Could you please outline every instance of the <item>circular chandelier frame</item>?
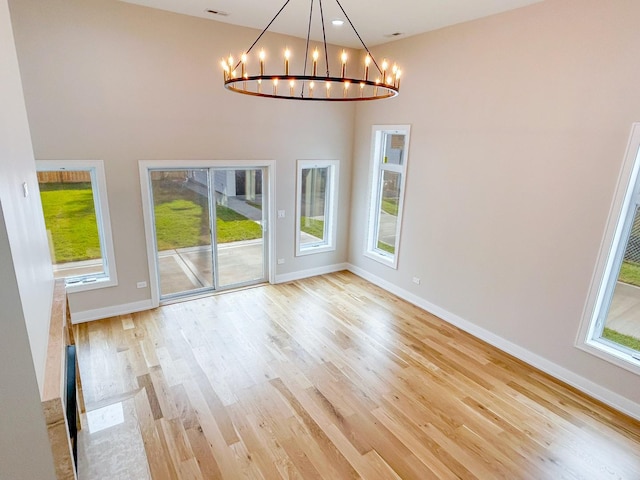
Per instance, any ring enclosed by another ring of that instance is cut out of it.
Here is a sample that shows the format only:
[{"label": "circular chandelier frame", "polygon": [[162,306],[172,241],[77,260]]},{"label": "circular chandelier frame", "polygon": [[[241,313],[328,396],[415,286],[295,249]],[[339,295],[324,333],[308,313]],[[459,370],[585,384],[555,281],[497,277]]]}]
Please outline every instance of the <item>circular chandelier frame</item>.
[{"label": "circular chandelier frame", "polygon": [[[222,61],[225,88],[233,92],[252,96],[296,100],[345,102],[378,100],[392,98],[399,94],[401,72],[395,64],[388,72],[388,63],[385,59],[380,67],[350,20],[339,0],[335,0],[367,54],[364,63],[364,74],[362,78],[346,77],[347,53],[343,50],[341,58],[342,70],[340,77],[330,75],[322,0],[318,0],[322,28],[326,75],[317,75],[317,63],[319,54],[317,48],[313,54],[313,75],[307,75],[311,27],[315,0],[310,0],[310,8],[303,74],[292,74],[289,70],[289,50],[285,49],[284,64],[285,68],[282,74],[264,74],[264,49],[260,53],[260,75],[249,75],[246,68],[247,56],[291,0],[286,0],[284,4],[248,49],[240,56],[241,60],[234,64],[232,55]],[[379,74],[375,81],[369,79],[369,69],[371,62]],[[241,74],[237,75],[236,71],[241,65]]]}]

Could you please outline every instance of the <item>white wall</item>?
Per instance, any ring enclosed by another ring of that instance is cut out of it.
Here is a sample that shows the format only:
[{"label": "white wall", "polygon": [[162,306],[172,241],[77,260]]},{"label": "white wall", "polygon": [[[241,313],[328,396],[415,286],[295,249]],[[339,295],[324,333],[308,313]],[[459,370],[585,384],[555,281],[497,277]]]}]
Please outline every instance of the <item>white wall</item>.
[{"label": "white wall", "polygon": [[[276,221],[276,256],[286,261],[276,269],[279,275],[346,262],[348,246],[348,208],[343,209],[338,220],[338,249],[334,252],[295,258],[294,230],[295,168],[296,159],[337,159],[341,161],[341,203],[348,199],[355,106],[312,102],[289,102],[245,97],[224,90],[219,59],[249,46],[259,31],[108,0],[11,0],[11,11],[36,159],[104,159],[119,286],[71,295],[71,309],[76,312],[141,302],[150,298],[149,289],[136,289],[136,281],[149,280],[137,160],[246,160],[257,159],[276,160],[276,208],[286,210],[286,218]],[[293,51],[292,66],[303,59],[304,40],[290,38],[286,41]],[[275,47],[268,49],[267,72],[277,56],[282,55]],[[275,46],[272,35],[266,40]]]},{"label": "white wall", "polygon": [[37,194],[24,198],[21,184],[26,181],[33,192],[37,192],[34,162],[8,8],[6,0],[0,0],[0,117],[0,329],[0,443],[0,480],[10,480],[22,478],[53,479],[55,475],[39,393],[39,383],[41,388],[47,344],[53,282],[43,224]]},{"label": "white wall", "polygon": [[[13,40],[10,20],[5,1],[3,2],[8,28],[2,28],[3,53],[2,86],[0,129],[0,198],[3,204],[6,224],[15,265],[20,296],[33,353],[33,360],[39,385],[41,389],[48,338],[48,333],[53,287],[53,277],[37,182],[32,146]],[[29,195],[25,198],[23,186],[26,182]]]},{"label": "white wall", "polygon": [[[469,329],[499,343],[527,359],[640,416],[640,377],[576,349],[575,341],[632,122],[640,120],[638,45],[640,41],[640,1],[550,0],[532,6],[381,46],[374,53],[396,59],[405,73],[400,96],[390,102],[358,105],[353,169],[368,172],[372,124],[412,124],[405,206],[398,270],[393,271],[363,256],[369,183],[367,175],[353,175],[350,262],[370,276],[380,277],[424,304],[435,306],[452,319],[461,320]],[[421,285],[411,283],[412,276],[422,277]]]}]

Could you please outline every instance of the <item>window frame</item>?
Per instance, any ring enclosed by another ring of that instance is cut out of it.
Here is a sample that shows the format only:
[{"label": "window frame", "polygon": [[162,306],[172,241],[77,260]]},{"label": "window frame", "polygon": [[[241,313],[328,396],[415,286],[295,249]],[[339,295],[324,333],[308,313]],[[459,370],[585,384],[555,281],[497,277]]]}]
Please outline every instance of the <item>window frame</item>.
[{"label": "window frame", "polygon": [[[118,285],[115,257],[108,204],[105,170],[103,160],[36,160],[36,171],[89,171],[91,178],[92,191],[102,258],[103,273],[95,274],[76,275],[65,277],[66,292],[71,293],[110,287]],[[52,257],[52,267],[54,260]]]},{"label": "window frame", "polygon": [[[398,268],[399,249],[400,243],[407,174],[410,139],[410,125],[372,125],[370,199],[368,217],[368,222],[364,255],[382,264],[394,269]],[[378,228],[380,221],[380,206],[383,192],[382,179],[385,171],[400,173],[400,180],[398,204],[398,211],[396,224],[394,254],[377,248]],[[403,134],[405,138],[405,144],[402,154],[400,165],[383,163],[384,141],[385,135]]]},{"label": "window frame", "polygon": [[[336,230],[337,214],[339,179],[339,160],[297,160],[296,203],[295,215],[296,219],[295,234],[296,256],[301,256],[326,252],[336,250]],[[302,182],[302,174],[303,170],[314,168],[327,168],[327,179],[325,191],[325,205],[324,214],[325,240],[309,244],[301,244]]]},{"label": "window frame", "polygon": [[626,347],[617,344],[601,337],[604,329],[632,225],[636,209],[640,202],[640,123],[635,123],[632,127],[630,139],[628,144],[622,169],[617,184],[614,200],[611,207],[605,232],[588,295],[575,347],[639,375],[640,373],[640,354]]}]

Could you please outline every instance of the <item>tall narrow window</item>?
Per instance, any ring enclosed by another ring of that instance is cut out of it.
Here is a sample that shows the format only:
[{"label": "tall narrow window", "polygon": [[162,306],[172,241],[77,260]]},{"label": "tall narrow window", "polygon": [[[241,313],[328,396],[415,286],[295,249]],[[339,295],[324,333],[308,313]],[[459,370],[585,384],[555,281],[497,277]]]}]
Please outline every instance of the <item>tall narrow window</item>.
[{"label": "tall narrow window", "polygon": [[297,204],[296,227],[296,255],[303,255],[335,250],[336,195],[338,180],[338,161],[319,161],[299,160],[297,168]]},{"label": "tall narrow window", "polygon": [[374,126],[372,137],[372,170],[373,168],[368,234],[365,255],[393,268],[397,268],[397,263],[406,175],[407,155],[409,140],[410,126]]},{"label": "tall narrow window", "polygon": [[116,285],[117,281],[106,194],[106,186],[102,161],[37,161],[37,173],[45,223],[49,240],[55,278],[65,278],[68,291],[77,291]]},{"label": "tall narrow window", "polygon": [[604,266],[600,266],[602,278],[589,322],[584,348],[635,371],[640,373],[640,174],[640,124],[636,124],[633,130],[617,194],[616,205],[612,211],[617,213],[616,217],[612,216],[607,234],[611,242],[606,247],[609,255],[602,255]]}]

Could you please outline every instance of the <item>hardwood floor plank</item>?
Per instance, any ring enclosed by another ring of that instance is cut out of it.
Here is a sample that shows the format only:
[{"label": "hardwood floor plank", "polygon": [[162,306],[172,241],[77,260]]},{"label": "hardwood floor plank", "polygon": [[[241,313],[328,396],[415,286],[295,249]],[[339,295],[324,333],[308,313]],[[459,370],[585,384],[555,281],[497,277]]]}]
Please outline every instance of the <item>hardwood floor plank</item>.
[{"label": "hardwood floor plank", "polygon": [[[296,478],[313,479],[321,479],[325,477],[319,472],[326,474],[332,470],[327,468],[322,451],[319,447],[310,437],[307,432],[306,428],[299,418],[292,416],[277,425],[276,433],[283,448],[286,454],[285,458],[281,460],[279,467],[285,478],[293,474]],[[286,466],[283,470],[282,466]]]},{"label": "hardwood floor plank", "polygon": [[219,480],[224,479],[212,452],[211,446],[208,442],[200,425],[198,425],[191,428],[186,428],[186,434],[198,465],[200,471],[204,479],[209,480]]},{"label": "hardwood floor plank", "polygon": [[171,430],[166,419],[162,418],[155,421],[156,428],[162,449],[164,458],[168,467],[170,478],[180,479],[180,475],[178,473],[178,467],[181,461],[177,458],[179,455],[175,448],[176,443],[176,439],[173,438]]},{"label": "hardwood floor plank", "polygon": [[154,420],[158,420],[162,418],[163,414],[162,409],[151,378],[150,374],[145,374],[137,377],[137,381],[140,388],[144,389],[146,392],[147,400]]},{"label": "hardwood floor plank", "polygon": [[183,426],[186,430],[199,427],[199,424],[194,410],[190,402],[186,391],[183,384],[171,386],[171,396],[174,402],[178,417],[181,421]]},{"label": "hardwood floor plank", "polygon": [[156,428],[155,422],[148,398],[146,389],[142,389],[134,398],[135,402],[135,408],[146,453],[148,463],[153,480],[167,480],[176,479],[175,472],[171,469],[168,457]]},{"label": "hardwood floor plank", "polygon": [[224,438],[227,445],[232,445],[238,442],[239,439],[232,422],[228,415],[224,405],[216,393],[211,383],[208,378],[201,369],[194,366],[192,369],[194,379],[198,386],[200,392],[204,398],[211,414]]},{"label": "hardwood floor plank", "polygon": [[267,479],[288,478],[279,472],[282,468],[290,474],[286,465],[287,461],[287,455],[284,449],[282,439],[277,440],[274,436],[269,434],[265,435],[259,424],[258,420],[238,404],[234,404],[226,408],[239,436]]},{"label": "hardwood floor plank", "polygon": [[353,478],[359,478],[358,474],[352,466],[342,454],[334,445],[320,426],[281,380],[273,380],[271,383],[280,393],[284,397],[300,419],[306,428],[308,433],[326,456],[327,460],[330,462],[330,466],[336,470],[340,476],[335,478],[342,478],[346,479]]},{"label": "hardwood floor plank", "polygon": [[396,472],[384,461],[374,449],[362,456],[335,426],[336,425],[329,425],[324,429],[327,435],[363,479],[372,480],[387,480],[400,479]]},{"label": "hardwood floor plank", "polygon": [[405,439],[407,447],[415,455],[429,468],[424,477],[443,479],[452,478],[469,478],[473,477],[472,473],[447,452],[442,450],[439,446],[423,433],[415,422],[411,420],[391,406],[377,409],[371,413],[399,438]]},{"label": "hardwood floor plank", "polygon": [[191,381],[185,381],[184,385],[190,402],[198,419],[200,426],[206,440],[210,446],[215,462],[221,473],[221,478],[239,478],[241,475],[241,466],[237,464],[232,457],[229,447],[212,415],[205,399],[195,382]]},{"label": "hardwood floor plank", "polygon": [[171,389],[166,380],[162,368],[158,366],[152,366],[150,370],[149,376],[161,410],[163,418],[168,420],[178,418],[179,414],[176,408],[175,401],[171,393]]},{"label": "hardwood floor plank", "polygon": [[179,368],[176,362],[171,357],[167,348],[165,347],[156,347],[156,353],[159,364],[164,374],[167,384],[172,387],[180,384],[182,380],[181,372],[179,372]]}]

